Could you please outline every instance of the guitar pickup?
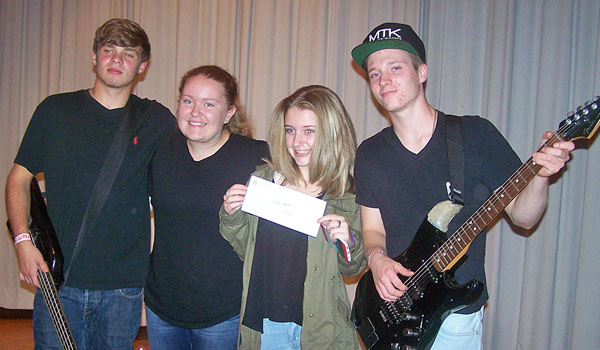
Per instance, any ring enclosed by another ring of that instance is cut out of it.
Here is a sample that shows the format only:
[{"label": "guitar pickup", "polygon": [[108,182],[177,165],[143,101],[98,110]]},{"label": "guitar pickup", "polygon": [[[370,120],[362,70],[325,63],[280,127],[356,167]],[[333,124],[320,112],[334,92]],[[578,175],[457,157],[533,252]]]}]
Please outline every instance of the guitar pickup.
[{"label": "guitar pickup", "polygon": [[397,299],[395,303],[400,303],[402,310],[407,310],[411,308],[413,304],[413,302],[408,293],[404,293],[401,297]]}]

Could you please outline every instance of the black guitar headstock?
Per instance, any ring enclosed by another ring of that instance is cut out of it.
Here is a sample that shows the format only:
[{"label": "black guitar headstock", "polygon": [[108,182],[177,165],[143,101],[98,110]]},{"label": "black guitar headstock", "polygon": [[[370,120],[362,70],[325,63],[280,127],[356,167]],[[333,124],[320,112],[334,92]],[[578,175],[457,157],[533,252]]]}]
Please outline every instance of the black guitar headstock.
[{"label": "black guitar headstock", "polygon": [[577,111],[569,113],[569,117],[560,123],[558,133],[563,140],[569,141],[581,138],[585,138],[590,139],[597,131],[600,125],[599,123],[600,117],[600,96],[598,96],[592,101],[587,101],[584,106],[577,107]]}]

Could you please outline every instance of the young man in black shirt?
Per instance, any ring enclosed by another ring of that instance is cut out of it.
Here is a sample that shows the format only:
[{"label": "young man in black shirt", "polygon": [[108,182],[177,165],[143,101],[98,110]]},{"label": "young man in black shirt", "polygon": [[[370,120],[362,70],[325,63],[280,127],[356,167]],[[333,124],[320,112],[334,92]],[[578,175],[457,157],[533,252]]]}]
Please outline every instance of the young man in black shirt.
[{"label": "young man in black shirt", "polygon": [[[446,135],[448,117],[427,102],[424,87],[428,73],[424,44],[409,25],[396,23],[384,23],[371,31],[362,44],[353,49],[352,57],[367,73],[371,91],[376,100],[390,115],[392,125],[363,142],[357,151],[355,171],[357,193],[356,202],[361,205],[361,215],[366,256],[373,275],[375,286],[381,298],[387,301],[395,301],[408,289],[397,275],[410,276],[414,273],[392,259],[407,248],[429,210],[437,203],[447,199],[446,182],[450,180]],[[452,233],[487,200],[493,191],[501,185],[522,163],[505,139],[489,121],[476,116],[461,117],[463,133],[464,165],[464,207],[451,222],[447,232]],[[533,160],[543,167],[529,184],[505,209],[510,219],[515,225],[528,229],[532,227],[540,220],[548,200],[549,177],[561,170],[569,158],[569,153],[574,147],[573,142],[559,142],[533,154]],[[485,290],[479,299],[469,306],[445,318],[432,349],[481,349],[483,306],[488,296]],[[466,260],[456,271],[456,279],[461,284],[474,279],[485,281],[484,263],[485,239],[484,233],[473,241]],[[553,135],[547,131],[543,136],[542,143]]]},{"label": "young man in black shirt", "polygon": [[[37,107],[25,134],[6,184],[7,212],[14,236],[21,280],[38,288],[37,270],[49,271],[42,256],[28,238],[29,226],[28,222],[30,198],[29,186],[34,174],[43,173],[46,186],[47,208],[65,259],[64,268],[67,280],[58,293],[78,349],[131,349],[140,324],[143,285],[146,279],[150,242],[150,222],[147,179],[148,163],[160,139],[176,129],[175,120],[169,110],[155,101],[139,98],[131,93],[136,79],[146,68],[150,53],[150,44],[144,30],[135,22],[124,19],[111,19],[97,29],[93,46],[92,62],[95,66],[96,78],[93,88],[49,96]],[[80,232],[92,192],[107,157],[112,143],[123,120],[128,120],[123,144],[125,148],[121,165],[112,165],[119,170],[93,223]],[[39,289],[35,295],[33,324],[36,349],[61,349],[60,343]]]}]

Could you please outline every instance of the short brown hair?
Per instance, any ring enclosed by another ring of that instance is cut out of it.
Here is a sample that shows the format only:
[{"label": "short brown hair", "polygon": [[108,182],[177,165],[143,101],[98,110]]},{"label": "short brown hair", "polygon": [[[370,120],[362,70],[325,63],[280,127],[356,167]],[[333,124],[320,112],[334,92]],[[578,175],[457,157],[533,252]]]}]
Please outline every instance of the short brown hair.
[{"label": "short brown hair", "polygon": [[271,119],[268,135],[268,141],[271,151],[271,159],[270,163],[274,170],[282,174],[288,182],[295,185],[303,181],[301,173],[299,168],[287,150],[285,132],[285,114],[291,108],[295,108],[312,111],[317,117],[317,126],[316,137],[310,160],[309,179],[303,179],[313,184],[318,184],[321,188],[321,194],[327,194],[337,196],[347,193],[354,193],[353,167],[357,143],[353,124],[342,102],[335,92],[325,86],[317,85],[311,85],[300,88],[283,100],[276,106]]},{"label": "short brown hair", "polygon": [[224,125],[224,129],[232,133],[238,134],[252,138],[253,134],[253,129],[250,121],[243,109],[238,102],[239,96],[239,90],[236,78],[223,68],[215,65],[204,65],[192,69],[184,74],[181,80],[179,89],[180,96],[188,79],[192,77],[200,75],[213,80],[221,84],[225,91],[225,97],[227,101],[228,111],[232,106],[236,106],[236,112],[230,119],[228,123]]},{"label": "short brown hair", "polygon": [[97,50],[101,47],[108,44],[124,47],[135,47],[140,46],[141,48],[140,62],[146,62],[150,56],[151,46],[147,34],[140,25],[133,21],[127,19],[115,18],[106,22],[96,30],[93,46],[93,52],[97,54]]}]

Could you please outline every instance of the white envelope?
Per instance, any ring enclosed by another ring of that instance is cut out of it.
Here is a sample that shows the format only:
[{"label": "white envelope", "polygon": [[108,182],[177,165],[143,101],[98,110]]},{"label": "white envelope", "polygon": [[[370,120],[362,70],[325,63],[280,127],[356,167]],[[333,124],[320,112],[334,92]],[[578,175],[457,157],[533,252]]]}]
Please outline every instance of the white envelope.
[{"label": "white envelope", "polygon": [[289,228],[314,237],[318,234],[319,226],[318,219],[322,217],[325,211],[326,202],[322,200],[288,188],[278,185],[274,183],[252,175],[249,181],[246,195],[241,210]]}]

